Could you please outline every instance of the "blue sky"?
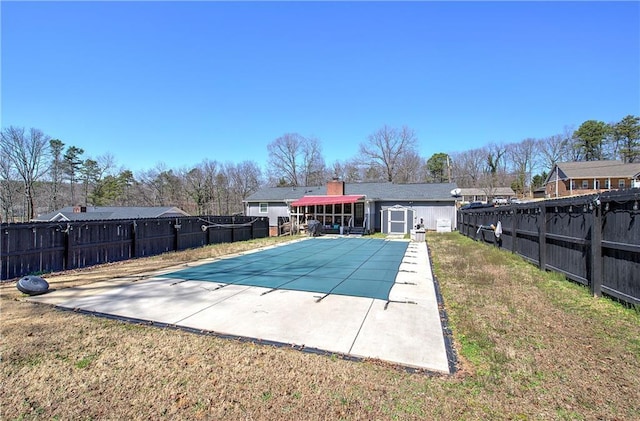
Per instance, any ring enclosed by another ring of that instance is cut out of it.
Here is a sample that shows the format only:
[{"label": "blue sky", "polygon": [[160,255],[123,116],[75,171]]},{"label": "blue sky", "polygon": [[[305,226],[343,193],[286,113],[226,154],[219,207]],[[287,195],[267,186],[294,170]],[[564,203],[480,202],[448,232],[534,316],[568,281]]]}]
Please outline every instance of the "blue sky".
[{"label": "blue sky", "polygon": [[384,125],[414,128],[419,138],[419,153],[428,159],[433,153],[462,151],[493,143],[507,143],[549,136],[591,119],[615,122],[629,114],[640,115],[640,2],[632,2],[174,2],[1,2],[1,66],[2,126],[36,127],[67,144],[84,148],[86,158],[111,153],[119,165],[134,171],[147,170],[161,163],[175,169],[195,166],[205,159],[237,163],[248,159],[266,165],[267,144],[283,134],[294,132],[319,138],[327,164],[356,156],[359,143]]}]

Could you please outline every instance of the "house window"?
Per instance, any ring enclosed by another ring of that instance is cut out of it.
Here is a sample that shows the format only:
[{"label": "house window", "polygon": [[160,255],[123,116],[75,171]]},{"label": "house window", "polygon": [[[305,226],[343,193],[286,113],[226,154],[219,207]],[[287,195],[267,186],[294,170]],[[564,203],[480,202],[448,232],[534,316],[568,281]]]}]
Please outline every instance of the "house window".
[{"label": "house window", "polygon": [[610,189],[610,180],[608,179],[606,179],[604,183],[604,188],[606,189]]},{"label": "house window", "polygon": [[259,213],[268,213],[268,203],[260,203],[259,206]]},{"label": "house window", "polygon": [[582,180],[582,189],[588,189],[589,187],[589,185],[588,180]]},{"label": "house window", "polygon": [[626,186],[625,180],[623,179],[619,179],[618,182],[618,188],[624,189]]}]

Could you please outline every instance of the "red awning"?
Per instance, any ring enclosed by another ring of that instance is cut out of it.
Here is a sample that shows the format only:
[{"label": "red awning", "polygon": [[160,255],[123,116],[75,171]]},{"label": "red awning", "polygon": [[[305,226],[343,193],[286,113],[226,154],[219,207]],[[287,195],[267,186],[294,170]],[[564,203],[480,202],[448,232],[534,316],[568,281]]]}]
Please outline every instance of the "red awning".
[{"label": "red awning", "polygon": [[301,206],[324,205],[339,204],[350,203],[354,203],[365,196],[361,195],[329,195],[327,196],[305,196],[291,203],[291,206]]}]

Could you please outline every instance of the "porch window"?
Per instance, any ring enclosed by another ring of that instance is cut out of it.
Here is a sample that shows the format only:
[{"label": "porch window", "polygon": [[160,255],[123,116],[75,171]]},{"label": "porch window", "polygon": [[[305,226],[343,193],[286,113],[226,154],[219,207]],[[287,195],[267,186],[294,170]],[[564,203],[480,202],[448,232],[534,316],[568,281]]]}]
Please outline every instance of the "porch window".
[{"label": "porch window", "polygon": [[587,189],[589,188],[589,184],[588,180],[582,180],[582,189]]},{"label": "porch window", "polygon": [[268,203],[259,203],[259,213],[268,213]]},{"label": "porch window", "polygon": [[618,188],[623,189],[627,186],[626,185],[625,179],[619,179],[618,182]]}]

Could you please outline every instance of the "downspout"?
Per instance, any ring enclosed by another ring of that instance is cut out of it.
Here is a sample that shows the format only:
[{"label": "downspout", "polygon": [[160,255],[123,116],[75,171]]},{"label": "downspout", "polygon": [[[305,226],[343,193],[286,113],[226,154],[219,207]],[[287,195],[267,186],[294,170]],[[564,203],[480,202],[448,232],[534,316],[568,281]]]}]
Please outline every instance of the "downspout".
[{"label": "downspout", "polygon": [[370,232],[370,220],[369,222],[370,216],[370,203],[365,194],[364,198],[365,208],[363,227],[366,231]]}]

